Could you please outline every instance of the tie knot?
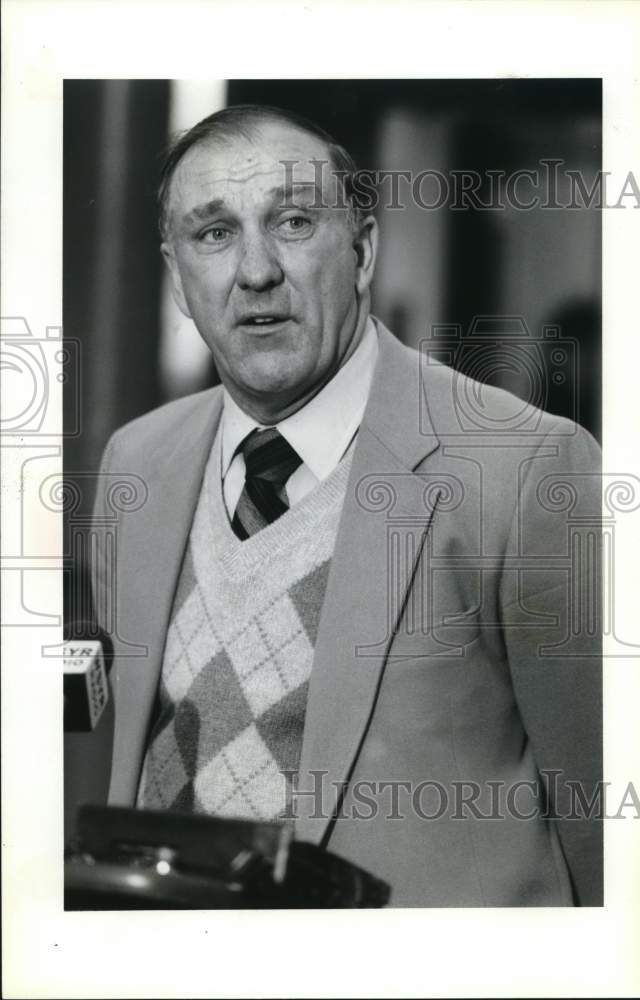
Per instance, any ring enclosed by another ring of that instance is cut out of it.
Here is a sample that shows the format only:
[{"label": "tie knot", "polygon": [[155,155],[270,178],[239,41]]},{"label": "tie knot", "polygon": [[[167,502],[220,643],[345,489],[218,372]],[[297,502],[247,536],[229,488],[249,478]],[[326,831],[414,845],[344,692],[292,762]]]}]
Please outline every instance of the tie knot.
[{"label": "tie knot", "polygon": [[276,428],[270,428],[264,431],[254,430],[243,441],[241,447],[245,462],[247,479],[260,479],[271,483],[278,487],[282,487],[302,462],[301,458]]}]

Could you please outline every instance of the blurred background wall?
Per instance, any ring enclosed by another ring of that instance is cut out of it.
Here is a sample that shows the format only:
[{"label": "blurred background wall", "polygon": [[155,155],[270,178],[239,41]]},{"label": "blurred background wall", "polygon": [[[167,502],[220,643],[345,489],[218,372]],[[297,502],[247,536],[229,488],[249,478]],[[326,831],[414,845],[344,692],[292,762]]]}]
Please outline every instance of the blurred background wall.
[{"label": "blurred background wall", "polygon": [[[601,167],[601,86],[599,80],[508,80],[269,80],[195,81],[131,80],[66,80],[64,95],[64,335],[80,342],[79,382],[82,391],[81,434],[65,441],[65,475],[95,471],[108,436],[119,426],[163,402],[216,382],[215,369],[192,324],[181,316],[171,300],[159,250],[155,197],[160,162],[170,134],[229,104],[252,102],[284,106],[315,120],[351,151],[361,169],[477,172],[485,179],[479,195],[485,202],[490,174],[541,169],[541,160],[563,160],[556,197],[561,204],[569,201],[565,170],[578,170],[589,189]],[[404,342],[416,346],[438,328],[454,339],[471,333],[483,343],[507,344],[520,337],[540,346],[549,334],[574,346],[560,374],[548,368],[540,404],[553,412],[573,417],[600,438],[601,215],[598,209],[467,210],[445,206],[426,211],[404,196],[402,211],[380,211],[381,250],[373,292],[373,310]],[[470,374],[501,384],[526,397],[532,390],[527,372],[475,364]],[[90,479],[83,479],[83,506],[92,502]],[[456,352],[448,360],[464,368],[470,355]],[[548,344],[536,354],[542,366],[550,366]],[[424,200],[435,201],[434,192],[424,186]],[[521,196],[528,197],[532,188],[522,185]]]}]

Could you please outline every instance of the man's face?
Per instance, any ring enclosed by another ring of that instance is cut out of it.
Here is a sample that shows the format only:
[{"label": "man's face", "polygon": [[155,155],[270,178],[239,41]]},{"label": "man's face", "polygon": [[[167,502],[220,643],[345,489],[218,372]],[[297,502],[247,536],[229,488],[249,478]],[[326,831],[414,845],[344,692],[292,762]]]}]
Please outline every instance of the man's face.
[{"label": "man's face", "polygon": [[[337,194],[331,167],[315,168],[311,159],[328,160],[324,142],[289,125],[264,122],[250,136],[204,141],[191,148],[179,163],[171,183],[167,240],[162,249],[171,271],[176,299],[181,310],[191,318],[212,352],[222,380],[238,403],[251,411],[295,409],[327,381],[348,355],[362,326],[362,298],[365,302],[375,260],[377,229],[371,216],[355,229]],[[286,170],[282,161],[296,161]]]}]

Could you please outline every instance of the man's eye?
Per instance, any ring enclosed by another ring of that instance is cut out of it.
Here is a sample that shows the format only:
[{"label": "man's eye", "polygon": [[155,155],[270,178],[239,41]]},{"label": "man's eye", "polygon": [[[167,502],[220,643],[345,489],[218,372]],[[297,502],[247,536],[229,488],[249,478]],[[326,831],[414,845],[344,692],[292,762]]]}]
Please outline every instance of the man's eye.
[{"label": "man's eye", "polygon": [[290,233],[302,233],[311,226],[311,222],[307,217],[301,216],[293,216],[286,219],[280,224],[280,228]]},{"label": "man's eye", "polygon": [[223,227],[215,226],[217,227],[212,227],[204,231],[200,236],[201,241],[208,243],[220,243],[225,241],[229,235],[229,230]]}]

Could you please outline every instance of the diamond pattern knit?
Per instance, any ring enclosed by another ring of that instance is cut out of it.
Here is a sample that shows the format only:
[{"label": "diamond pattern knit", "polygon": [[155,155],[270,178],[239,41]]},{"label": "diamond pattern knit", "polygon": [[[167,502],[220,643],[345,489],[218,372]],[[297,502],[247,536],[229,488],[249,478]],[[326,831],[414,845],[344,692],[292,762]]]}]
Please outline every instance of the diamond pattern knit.
[{"label": "diamond pattern knit", "polygon": [[320,615],[351,459],[349,452],[330,476],[292,508],[252,537],[240,542],[230,526],[222,498],[219,434],[210,458],[195,516],[174,602],[163,662],[156,718],[149,742],[138,795],[138,807],[263,820],[275,819],[285,808],[288,789],[281,771],[298,769],[302,741],[308,684]]}]

